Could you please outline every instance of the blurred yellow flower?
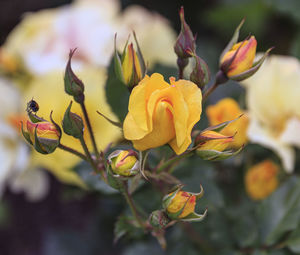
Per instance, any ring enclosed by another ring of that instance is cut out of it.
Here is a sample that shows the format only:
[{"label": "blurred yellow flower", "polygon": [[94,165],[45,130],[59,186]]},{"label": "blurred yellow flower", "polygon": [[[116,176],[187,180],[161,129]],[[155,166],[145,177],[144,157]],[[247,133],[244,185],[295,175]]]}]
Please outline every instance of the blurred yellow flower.
[{"label": "blurred yellow flower", "polygon": [[193,127],[200,119],[202,108],[202,97],[201,90],[192,81],[182,80],[175,81],[175,78],[171,77],[170,84],[164,81],[164,77],[161,74],[155,73],[150,76],[152,77],[147,76],[134,88],[130,96],[128,109],[129,111],[126,117],[123,125],[125,138],[132,141],[135,148],[141,151],[161,146],[168,143],[177,154],[183,153],[191,143],[191,132]]},{"label": "blurred yellow flower", "polygon": [[242,114],[244,114],[242,117],[231,123],[220,132],[222,134],[226,136],[231,136],[235,135],[233,142],[229,145],[235,148],[239,148],[247,142],[247,137],[248,117],[243,110],[241,110],[237,102],[230,98],[225,98],[221,100],[216,104],[208,106],[206,110],[207,115],[211,126],[217,125],[224,122],[232,120],[238,117]]},{"label": "blurred yellow flower", "polygon": [[[95,68],[87,68],[81,72],[77,72],[78,76],[85,83],[86,106],[95,135],[98,146],[103,149],[110,143],[115,141],[120,137],[121,133],[119,129],[112,125],[107,121],[96,113],[97,110],[113,120],[117,120],[116,119],[105,99],[104,87],[106,76],[103,70]],[[37,101],[40,107],[37,115],[48,119],[51,110],[53,110],[53,120],[60,125],[65,111],[73,98],[64,93],[63,76],[61,72],[53,72],[36,78],[35,78],[29,86],[28,90],[26,90],[24,105],[33,98]],[[32,157],[32,161],[33,165],[46,167],[49,170],[62,181],[68,183],[77,184],[83,186],[82,182],[75,172],[70,169],[81,160],[68,152],[57,149],[54,153],[47,155],[43,155],[34,151]],[[61,143],[82,152],[83,151],[78,140],[65,134],[62,134]],[[72,111],[83,118],[80,107],[77,103],[73,103]],[[84,136],[90,148],[92,148],[89,136],[85,130]]]},{"label": "blurred yellow flower", "polygon": [[278,166],[271,161],[270,160],[266,160],[262,162],[251,167],[247,172],[245,178],[246,191],[251,198],[255,200],[261,200],[267,197],[277,188],[278,184],[278,180],[277,176],[278,172]]},{"label": "blurred yellow flower", "polygon": [[265,62],[259,71],[252,77],[242,82],[246,87],[246,97],[250,121],[248,131],[248,135],[251,142],[255,142],[274,150],[278,154],[282,161],[284,169],[288,172],[292,172],[294,168],[295,154],[292,145],[300,147],[300,109],[299,105],[300,99],[300,62],[295,58],[287,56],[281,56],[271,55]]},{"label": "blurred yellow flower", "polygon": [[69,50],[72,48],[78,48],[77,53],[74,57],[73,62],[74,69],[78,70],[82,64],[89,64],[100,67],[107,67],[111,59],[113,52],[113,44],[114,34],[117,33],[119,45],[124,45],[132,31],[135,30],[146,61],[151,65],[157,62],[175,65],[176,58],[173,52],[173,44],[175,40],[175,32],[164,18],[158,14],[152,13],[141,7],[135,6],[129,6],[122,13],[119,0],[76,0],[71,4],[58,8],[38,11],[38,12],[26,14],[20,24],[10,33],[4,46],[4,49],[11,54],[17,56],[22,60],[26,67],[32,74],[37,75],[44,74],[50,71],[58,70],[62,70],[65,66]]}]

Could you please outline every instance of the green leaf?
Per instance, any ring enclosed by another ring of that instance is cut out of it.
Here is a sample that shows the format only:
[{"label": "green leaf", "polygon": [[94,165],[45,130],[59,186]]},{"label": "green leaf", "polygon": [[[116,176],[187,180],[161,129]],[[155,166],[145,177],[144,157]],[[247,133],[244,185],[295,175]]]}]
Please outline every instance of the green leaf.
[{"label": "green leaf", "polygon": [[136,222],[133,218],[125,216],[123,216],[123,215],[119,217],[115,224],[114,231],[114,241],[115,243],[121,238],[125,235],[128,234],[131,236],[135,236],[141,234],[140,229],[136,226],[138,226]]},{"label": "green leaf", "polygon": [[300,225],[298,225],[297,229],[291,233],[291,234],[288,238],[288,239],[285,243],[290,250],[295,253],[300,254]]},{"label": "green leaf", "polygon": [[113,111],[118,117],[121,123],[124,119],[128,112],[129,93],[128,89],[124,83],[123,83],[116,77],[114,69],[114,61],[112,60],[109,67],[108,72],[108,77],[106,83],[105,89],[107,101],[111,107]]},{"label": "green leaf", "polygon": [[297,177],[291,176],[280,188],[267,199],[263,201],[258,211],[260,220],[261,234],[261,239],[263,243],[267,245],[271,245],[277,242],[286,232],[291,231],[296,229],[300,222],[300,181]]}]

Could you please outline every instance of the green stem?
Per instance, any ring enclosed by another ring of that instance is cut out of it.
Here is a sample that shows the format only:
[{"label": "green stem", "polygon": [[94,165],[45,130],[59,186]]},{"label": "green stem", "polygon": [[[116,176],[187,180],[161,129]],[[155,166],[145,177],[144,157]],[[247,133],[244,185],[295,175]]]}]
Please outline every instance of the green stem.
[{"label": "green stem", "polygon": [[87,159],[87,160],[91,165],[95,171],[96,173],[100,172],[100,174],[104,182],[108,183],[107,179],[102,170],[99,170],[89,151],[89,150],[84,140],[83,136],[80,138],[79,139],[80,141],[83,149],[86,155]]},{"label": "green stem", "polygon": [[182,159],[190,156],[193,155],[193,152],[187,152],[189,153],[184,153],[178,156],[173,157],[168,160],[161,165],[157,170],[156,172],[159,173],[163,172],[162,171],[170,166],[176,162]]},{"label": "green stem", "polygon": [[131,196],[128,191],[128,189],[126,183],[123,183],[124,189],[124,190],[123,194],[130,208],[133,215],[140,226],[141,228],[145,229],[145,225],[140,216],[137,210],[133,200]]},{"label": "green stem", "polygon": [[94,151],[94,153],[96,154],[97,160],[99,157],[99,153],[98,149],[94,135],[92,128],[87,111],[85,105],[85,103],[83,102],[81,103],[80,103],[82,110],[87,126],[91,139]]},{"label": "green stem", "polygon": [[59,144],[58,148],[62,149],[63,150],[73,154],[77,156],[86,161],[88,161],[87,157],[83,154],[69,147],[62,144]]},{"label": "green stem", "polygon": [[203,95],[202,100],[203,101],[205,101],[210,94],[217,88],[219,84],[215,81],[215,82],[208,90],[207,89]]}]

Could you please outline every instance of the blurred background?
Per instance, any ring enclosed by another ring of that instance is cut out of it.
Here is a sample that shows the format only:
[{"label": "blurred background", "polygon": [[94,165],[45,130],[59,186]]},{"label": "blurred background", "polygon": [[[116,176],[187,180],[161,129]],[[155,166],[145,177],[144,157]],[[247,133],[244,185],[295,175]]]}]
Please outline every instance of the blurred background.
[{"label": "blurred background", "polygon": [[[7,185],[6,181],[0,181],[2,193],[0,204],[0,254],[7,255],[60,255],[105,254],[109,255],[126,254],[161,254],[160,248],[152,237],[135,236],[139,241],[126,240],[114,244],[114,222],[126,206],[121,197],[117,194],[106,195],[102,193],[78,188],[78,185],[66,185],[57,179],[57,175],[47,171],[43,171],[46,176],[40,177],[25,185],[32,186],[38,185],[40,178],[48,178],[42,185],[41,190],[47,185],[47,190],[41,199],[29,199],[24,192],[15,185]],[[244,38],[250,34],[254,34],[258,42],[258,51],[264,51],[275,45],[274,54],[291,55],[300,58],[300,1],[296,0],[212,0],[208,1],[146,0],[141,1],[127,0],[121,0],[117,10],[111,10],[108,6],[104,5],[102,12],[116,12],[115,16],[121,15],[126,9],[135,5],[143,6],[149,13],[155,12],[165,18],[164,24],[168,26],[167,33],[171,34],[168,40],[172,41],[180,30],[180,23],[178,12],[180,6],[184,6],[186,19],[193,32],[197,34],[197,43],[199,55],[207,62],[213,73],[218,69],[218,57],[232,35],[235,28],[245,16],[246,21],[242,29],[240,38]],[[29,12],[37,12],[44,9],[65,8],[61,6],[73,4],[73,1],[63,0],[0,0],[0,45],[8,48],[10,54],[10,45],[15,44],[15,48],[26,55],[28,48],[21,49],[24,38],[35,30],[29,30],[17,40],[10,38],[11,42],[7,41],[12,32],[16,29]],[[26,73],[22,68],[13,80],[22,83],[27,83],[33,75],[41,76],[44,69],[35,70],[31,65],[34,61],[34,54],[29,56],[28,61],[23,60],[30,72]],[[210,101],[214,102],[225,96],[238,97],[244,93],[242,89],[232,82],[225,88],[220,88]],[[175,65],[170,63],[177,58],[172,54],[169,59],[163,59],[155,58],[151,64],[154,70],[163,70],[167,73],[176,74]],[[142,36],[141,48],[158,40],[164,35],[152,33],[151,23],[154,19],[148,18],[144,33],[151,36]],[[184,250],[184,245],[175,250],[171,247],[167,254],[197,254],[197,246],[191,243],[191,250]],[[170,233],[171,239],[180,242],[180,233],[176,230]],[[218,192],[212,184],[212,192],[216,192],[214,199],[221,204]],[[200,177],[209,183],[213,177],[208,173]],[[108,66],[107,60],[103,63],[91,60],[97,66]],[[5,105],[16,104],[13,98],[7,101],[0,102]],[[156,198],[152,198],[150,193],[148,205],[150,209]],[[5,69],[2,76],[7,79],[12,77]],[[4,163],[0,162],[0,177],[8,174],[1,174]],[[187,183],[195,177],[185,176]],[[135,199],[142,200],[144,195],[139,196]],[[71,45],[78,48],[80,52],[80,45]],[[41,27],[43,22],[36,21]],[[120,47],[123,43],[122,33]],[[22,90],[27,90],[24,84]],[[80,65],[84,58],[77,63]],[[134,19],[138,23],[140,19]],[[46,27],[44,33],[48,32]],[[64,56],[66,59],[67,51]]]}]

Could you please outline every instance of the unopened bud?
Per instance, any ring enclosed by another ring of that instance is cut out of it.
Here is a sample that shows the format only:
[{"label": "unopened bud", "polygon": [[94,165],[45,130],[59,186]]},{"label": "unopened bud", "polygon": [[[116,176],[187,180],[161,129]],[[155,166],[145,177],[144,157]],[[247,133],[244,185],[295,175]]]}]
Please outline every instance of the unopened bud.
[{"label": "unopened bud", "polygon": [[71,101],[64,115],[63,121],[62,122],[62,126],[65,133],[76,138],[79,138],[83,136],[84,124],[82,118],[78,115],[72,112],[71,111],[72,101]]},{"label": "unopened bud", "polygon": [[174,46],[174,50],[178,58],[187,58],[191,57],[190,52],[194,52],[196,47],[195,43],[195,39],[191,30],[189,26],[186,22],[184,16],[184,9],[182,6],[179,12],[181,23],[181,30],[179,35]]},{"label": "unopened bud", "polygon": [[137,50],[135,50],[132,43],[128,44],[128,40],[124,48],[121,59],[116,49],[116,36],[115,39],[115,44],[114,63],[114,67],[116,75],[130,90],[140,82],[144,77],[146,73],[146,68],[144,60],[135,34],[134,32],[134,38]]},{"label": "unopened bud", "polygon": [[161,229],[165,228],[170,221],[171,221],[169,217],[167,216],[165,212],[160,210],[155,210],[157,211],[152,212],[149,218],[149,221],[150,223],[154,228]]},{"label": "unopened bud", "polygon": [[232,143],[234,139],[233,136],[226,136],[214,131],[207,130],[199,134],[195,141],[195,144],[197,144],[198,148],[197,150],[201,151],[206,150],[213,150],[221,152],[225,150]]},{"label": "unopened bud", "polygon": [[117,175],[128,177],[132,176],[138,173],[139,167],[139,163],[138,161],[136,152],[132,150],[116,150],[108,156],[108,161],[111,167],[112,172]]},{"label": "unopened bud", "polygon": [[205,61],[198,56],[196,55],[194,55],[195,63],[193,70],[190,75],[190,80],[196,84],[197,84],[200,89],[203,89],[205,85],[209,82],[210,78],[210,71]]},{"label": "unopened bud", "polygon": [[72,69],[71,64],[71,60],[76,49],[72,50],[71,50],[69,54],[69,58],[65,71],[64,79],[65,91],[68,94],[74,97],[74,100],[79,103],[82,103],[84,100],[84,85],[82,81],[76,76]]},{"label": "unopened bud", "polygon": [[59,127],[52,119],[51,114],[50,116],[52,123],[45,121],[34,123],[28,120],[27,119],[26,126],[26,130],[23,129],[23,122],[22,125],[22,132],[25,139],[39,152],[43,154],[48,154],[54,152],[60,143],[61,133],[61,131]]}]

